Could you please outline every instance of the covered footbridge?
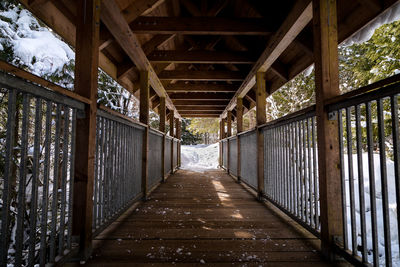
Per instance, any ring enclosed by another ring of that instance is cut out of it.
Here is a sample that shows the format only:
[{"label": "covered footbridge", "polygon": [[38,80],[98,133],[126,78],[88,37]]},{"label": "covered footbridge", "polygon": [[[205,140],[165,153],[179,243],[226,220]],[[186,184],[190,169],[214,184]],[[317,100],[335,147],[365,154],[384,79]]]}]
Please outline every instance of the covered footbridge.
[{"label": "covered footbridge", "polygon": [[[394,0],[293,0],[270,1],[235,0],[202,1],[188,0],[21,0],[21,3],[75,49],[75,90],[67,90],[4,62],[0,63],[0,77],[6,122],[2,145],[0,266],[71,265],[81,263],[96,266],[194,264],[251,266],[270,265],[324,266],[332,264],[374,266],[399,264],[399,211],[392,217],[389,202],[393,197],[398,208],[400,199],[399,164],[399,74],[340,96],[337,46],[397,4]],[[220,166],[224,169],[201,173],[179,170],[182,117],[213,117],[221,119]],[[316,105],[267,123],[266,98],[312,64],[315,70]],[[97,104],[98,71],[99,67],[140,99],[139,122]],[[257,128],[243,132],[243,114],[256,107]],[[159,130],[149,127],[149,109],[159,113]],[[391,139],[393,146],[391,169],[387,165],[385,138]],[[237,134],[232,135],[232,123],[236,123]],[[362,157],[362,146],[366,147],[367,158]],[[389,138],[385,125],[392,129]],[[375,201],[379,191],[380,203]]]}]

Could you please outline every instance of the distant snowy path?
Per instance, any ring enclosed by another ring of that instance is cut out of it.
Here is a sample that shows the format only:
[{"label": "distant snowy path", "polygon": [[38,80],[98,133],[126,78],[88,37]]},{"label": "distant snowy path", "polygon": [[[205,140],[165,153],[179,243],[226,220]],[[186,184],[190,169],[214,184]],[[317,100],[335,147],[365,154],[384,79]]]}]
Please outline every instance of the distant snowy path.
[{"label": "distant snowy path", "polygon": [[181,168],[184,169],[193,171],[202,172],[211,169],[217,169],[218,165],[219,151],[219,147],[218,143],[210,145],[192,145],[194,146],[186,145],[182,145],[181,154]]}]

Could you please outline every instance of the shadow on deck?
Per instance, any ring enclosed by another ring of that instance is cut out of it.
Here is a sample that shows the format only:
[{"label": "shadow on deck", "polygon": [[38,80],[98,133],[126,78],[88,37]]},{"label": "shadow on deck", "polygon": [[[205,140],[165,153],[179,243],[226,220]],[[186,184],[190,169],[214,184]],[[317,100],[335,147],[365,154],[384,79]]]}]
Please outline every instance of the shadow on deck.
[{"label": "shadow on deck", "polygon": [[222,171],[212,171],[204,173],[197,173],[180,170],[154,191],[147,202],[132,207],[128,210],[109,227],[94,239],[94,253],[87,265],[94,266],[103,266],[140,265],[148,264],[153,266],[175,264],[191,266],[198,264],[215,265],[261,266],[266,265],[286,266],[293,264],[300,266],[324,266],[329,264],[324,263],[318,252],[320,241],[302,228],[295,222],[268,204],[264,205],[256,201],[255,197]]}]

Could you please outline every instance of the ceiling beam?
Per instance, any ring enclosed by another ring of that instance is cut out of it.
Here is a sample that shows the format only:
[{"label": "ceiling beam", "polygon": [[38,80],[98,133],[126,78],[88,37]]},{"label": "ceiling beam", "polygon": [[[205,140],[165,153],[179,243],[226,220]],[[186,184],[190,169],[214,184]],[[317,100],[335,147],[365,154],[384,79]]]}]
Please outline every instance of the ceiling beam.
[{"label": "ceiling beam", "polygon": [[182,116],[187,115],[220,115],[221,113],[221,111],[182,111]]},{"label": "ceiling beam", "polygon": [[222,100],[207,101],[199,100],[173,100],[174,105],[179,106],[200,106],[202,105],[210,107],[211,106],[225,107],[229,102],[230,101]]},{"label": "ceiling beam", "polygon": [[180,112],[183,111],[219,111],[221,114],[224,110],[224,108],[223,107],[205,106],[177,106],[177,108]]},{"label": "ceiling beam", "polygon": [[170,84],[165,87],[167,93],[180,92],[220,92],[231,93],[235,93],[238,86],[226,84],[188,84],[180,82],[181,83]]},{"label": "ceiling beam", "polygon": [[181,34],[204,35],[270,35],[274,30],[264,19],[256,18],[231,18],[209,17],[139,17],[129,25],[134,33],[147,34],[172,34],[176,33]]},{"label": "ceiling beam", "polygon": [[142,45],[142,48],[145,54],[148,55],[150,54],[160,46],[161,46],[167,42],[172,39],[177,35],[175,34],[160,34],[153,36],[151,39]]},{"label": "ceiling beam", "polygon": [[206,115],[202,114],[204,115],[195,115],[191,114],[187,114],[183,116],[186,118],[217,118],[221,115],[209,115],[211,114]]},{"label": "ceiling beam", "polygon": [[[135,34],[132,33],[126,21],[121,15],[121,11],[114,1],[103,1],[101,11],[101,19],[107,27],[121,47],[126,53],[140,71],[144,70],[149,72],[150,84],[159,97],[166,97],[166,104],[169,109],[176,110],[172,102],[166,93],[164,88],[153,68],[151,64],[146,57]],[[180,117],[178,112],[176,111],[176,116]]]},{"label": "ceiling beam", "polygon": [[174,93],[169,95],[172,100],[230,100],[233,95],[234,94],[226,93]]},{"label": "ceiling beam", "polygon": [[311,0],[299,0],[295,2],[294,6],[278,30],[269,40],[265,49],[255,64],[224,112],[221,117],[225,117],[228,110],[232,110],[236,104],[236,97],[244,97],[247,93],[256,83],[255,76],[257,72],[264,72],[269,69],[272,65],[312,19],[312,4]]},{"label": "ceiling beam", "polygon": [[241,72],[227,71],[190,71],[168,70],[163,70],[159,75],[159,80],[182,80],[205,81],[243,81],[245,77],[245,74]]},{"label": "ceiling beam", "polygon": [[237,52],[215,51],[201,51],[197,50],[193,51],[187,51],[165,50],[157,50],[148,55],[149,61],[156,63],[185,63],[208,64],[253,64],[256,62],[256,58],[248,52]]}]

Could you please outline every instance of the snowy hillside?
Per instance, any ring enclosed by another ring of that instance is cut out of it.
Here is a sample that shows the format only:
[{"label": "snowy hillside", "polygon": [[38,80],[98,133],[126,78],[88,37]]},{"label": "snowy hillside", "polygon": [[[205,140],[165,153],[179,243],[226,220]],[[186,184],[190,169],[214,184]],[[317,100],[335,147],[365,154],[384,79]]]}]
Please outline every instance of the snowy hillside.
[{"label": "snowy hillside", "polygon": [[193,171],[201,172],[212,169],[217,169],[218,165],[219,151],[219,145],[220,144],[216,143],[211,145],[196,145],[190,146],[186,145],[182,145],[181,150],[181,168]]}]

